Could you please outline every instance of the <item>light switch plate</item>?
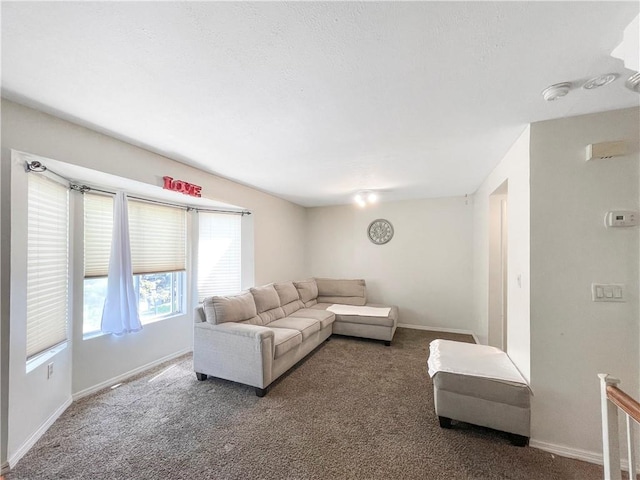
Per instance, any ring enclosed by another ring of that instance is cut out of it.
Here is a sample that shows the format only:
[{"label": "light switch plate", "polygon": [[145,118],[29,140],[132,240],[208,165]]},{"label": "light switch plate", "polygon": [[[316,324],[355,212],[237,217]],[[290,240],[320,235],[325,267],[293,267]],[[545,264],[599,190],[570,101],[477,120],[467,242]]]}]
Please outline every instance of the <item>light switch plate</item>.
[{"label": "light switch plate", "polygon": [[592,286],[592,300],[595,302],[626,302],[624,284],[593,284]]}]

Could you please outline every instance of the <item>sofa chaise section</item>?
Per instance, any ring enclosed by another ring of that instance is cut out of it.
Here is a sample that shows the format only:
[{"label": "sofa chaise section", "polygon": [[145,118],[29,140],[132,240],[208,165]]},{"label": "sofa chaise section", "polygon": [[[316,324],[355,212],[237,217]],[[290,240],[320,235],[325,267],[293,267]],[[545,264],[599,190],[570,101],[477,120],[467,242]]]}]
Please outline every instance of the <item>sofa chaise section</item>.
[{"label": "sofa chaise section", "polygon": [[380,340],[384,341],[386,346],[390,346],[397,327],[399,313],[398,307],[367,303],[366,284],[365,279],[340,279],[316,278],[317,292],[316,303],[310,307],[314,309],[325,310],[335,304],[344,305],[350,305],[358,307],[374,307],[374,309],[388,309],[388,313],[384,316],[374,316],[366,313],[368,309],[362,309],[363,313],[354,312],[349,314],[336,314],[333,330],[333,334]]}]

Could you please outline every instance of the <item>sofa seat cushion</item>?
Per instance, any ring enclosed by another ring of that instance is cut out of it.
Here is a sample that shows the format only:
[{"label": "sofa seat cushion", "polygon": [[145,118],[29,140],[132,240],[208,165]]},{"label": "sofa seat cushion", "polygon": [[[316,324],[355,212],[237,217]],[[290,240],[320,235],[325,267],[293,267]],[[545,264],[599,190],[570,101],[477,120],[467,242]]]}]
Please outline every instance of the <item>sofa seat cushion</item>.
[{"label": "sofa seat cushion", "polygon": [[274,358],[278,358],[288,352],[302,343],[302,335],[300,331],[292,329],[282,328],[274,328],[270,329],[274,332],[274,343],[275,347]]},{"label": "sofa seat cushion", "polygon": [[306,340],[311,335],[319,331],[321,324],[319,320],[308,318],[290,316],[271,322],[268,326],[276,330],[280,328],[296,330],[302,334],[302,341]]},{"label": "sofa seat cushion", "polygon": [[[387,317],[379,317],[355,315],[335,315],[335,321],[339,322],[370,325],[374,325],[392,327],[396,324],[398,317],[398,310],[397,306],[388,306],[373,304],[369,304],[366,306],[379,307],[386,307],[391,309]],[[327,303],[319,303],[310,308],[312,309],[325,310],[333,304]]]},{"label": "sofa seat cushion", "polygon": [[324,309],[304,308],[297,311],[292,316],[296,317],[309,318],[314,319],[320,322],[320,328],[323,329],[328,326],[332,324],[335,320],[335,314]]}]

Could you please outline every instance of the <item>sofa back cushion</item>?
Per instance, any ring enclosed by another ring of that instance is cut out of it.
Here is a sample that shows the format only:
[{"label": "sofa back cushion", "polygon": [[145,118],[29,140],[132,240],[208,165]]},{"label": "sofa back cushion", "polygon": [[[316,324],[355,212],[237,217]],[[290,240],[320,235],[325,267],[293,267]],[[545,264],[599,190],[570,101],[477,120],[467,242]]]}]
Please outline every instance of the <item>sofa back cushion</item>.
[{"label": "sofa back cushion", "polygon": [[228,322],[241,322],[253,319],[257,316],[256,306],[253,295],[249,292],[243,292],[239,294],[231,296],[214,296],[205,298],[203,302],[204,313],[207,322],[214,324],[218,324]]},{"label": "sofa back cushion", "polygon": [[315,278],[318,291],[318,296],[317,301],[321,303],[356,305],[362,306],[366,304],[366,285],[364,279],[339,279]]},{"label": "sofa back cushion", "polygon": [[281,318],[285,316],[284,312],[280,304],[280,299],[276,290],[273,284],[269,284],[263,286],[250,288],[250,291],[254,298],[258,316],[262,319],[264,325]]},{"label": "sofa back cushion", "polygon": [[298,291],[300,299],[303,303],[305,307],[311,307],[317,303],[318,291],[318,287],[316,283],[316,280],[312,278],[313,279],[304,280],[296,282],[293,282],[295,286]]},{"label": "sofa back cushion", "polygon": [[304,308],[304,304],[300,300],[298,292],[293,282],[287,282],[274,284],[280,300],[280,304],[284,312],[285,316],[288,316],[302,308]]}]

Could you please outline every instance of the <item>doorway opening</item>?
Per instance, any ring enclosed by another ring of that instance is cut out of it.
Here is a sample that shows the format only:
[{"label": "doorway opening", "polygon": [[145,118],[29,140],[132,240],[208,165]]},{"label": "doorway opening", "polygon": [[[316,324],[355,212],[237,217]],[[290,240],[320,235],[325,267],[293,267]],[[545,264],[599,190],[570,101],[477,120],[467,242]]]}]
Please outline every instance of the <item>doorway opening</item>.
[{"label": "doorway opening", "polygon": [[489,345],[499,348],[506,352],[508,344],[507,339],[508,331],[507,327],[508,323],[507,311],[508,301],[508,236],[507,232],[508,220],[508,183],[506,179],[489,197],[490,222],[489,227],[489,264],[488,341]]}]

